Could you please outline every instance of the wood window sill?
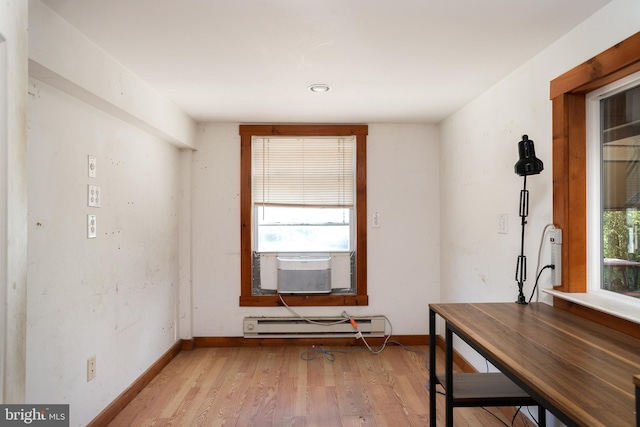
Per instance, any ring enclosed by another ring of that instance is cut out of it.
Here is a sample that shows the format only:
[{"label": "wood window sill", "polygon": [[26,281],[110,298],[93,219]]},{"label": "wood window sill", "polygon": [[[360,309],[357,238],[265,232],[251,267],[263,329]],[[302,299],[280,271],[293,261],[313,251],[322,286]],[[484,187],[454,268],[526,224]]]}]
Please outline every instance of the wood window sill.
[{"label": "wood window sill", "polygon": [[[368,305],[368,295],[283,295],[284,302],[290,306],[364,306]],[[279,296],[271,295],[263,296],[240,296],[240,306],[283,306]]]}]

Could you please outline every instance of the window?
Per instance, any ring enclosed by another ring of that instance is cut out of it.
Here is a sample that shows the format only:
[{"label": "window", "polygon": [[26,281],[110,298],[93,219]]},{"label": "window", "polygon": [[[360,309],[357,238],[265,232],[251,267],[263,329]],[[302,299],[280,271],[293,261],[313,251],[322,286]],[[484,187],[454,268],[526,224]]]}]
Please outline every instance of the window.
[{"label": "window", "polygon": [[[586,115],[586,94],[640,70],[640,32],[636,34],[553,80],[550,85],[550,96],[553,108],[553,212],[554,224],[563,230],[562,261],[562,284],[555,289],[566,293],[585,293],[587,289],[587,230]],[[555,297],[554,304],[580,315],[640,338],[637,324],[614,315],[608,315],[600,310],[595,310]]]},{"label": "window", "polygon": [[255,251],[260,253],[321,252],[351,252],[354,233],[353,226],[355,167],[354,157],[355,137],[254,137],[252,139],[252,179],[253,191]]},{"label": "window", "polygon": [[285,299],[288,305],[365,305],[369,302],[366,293],[366,145],[367,125],[241,125],[241,288],[240,305],[280,305],[279,298],[268,273],[275,270],[275,260],[281,257],[312,256],[322,259],[326,256],[332,259],[332,268],[340,272],[342,283],[323,295],[315,294],[287,295]]},{"label": "window", "polygon": [[605,294],[640,298],[640,109],[640,73],[633,74],[587,94],[587,146],[588,262],[588,292],[605,291]]}]

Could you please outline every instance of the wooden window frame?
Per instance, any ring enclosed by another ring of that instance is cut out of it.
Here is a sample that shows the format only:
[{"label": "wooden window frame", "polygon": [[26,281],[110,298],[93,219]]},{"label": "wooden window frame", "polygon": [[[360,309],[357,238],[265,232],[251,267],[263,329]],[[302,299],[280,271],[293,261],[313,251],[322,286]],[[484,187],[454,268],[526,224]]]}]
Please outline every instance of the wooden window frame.
[{"label": "wooden window frame", "polygon": [[[640,70],[640,32],[639,32],[603,52],[551,81],[550,86],[550,97],[552,101],[553,163],[553,220],[555,225],[563,230],[562,265],[562,285],[554,289],[568,293],[587,293],[587,204],[586,149],[586,94]],[[621,319],[556,298],[553,305],[561,306],[584,316],[624,331],[637,330],[637,325]]]},{"label": "wooden window frame", "polygon": [[241,211],[241,284],[240,306],[281,306],[281,301],[278,295],[252,295],[252,253],[253,229],[252,220],[253,214],[252,201],[251,146],[252,136],[356,136],[356,242],[355,246],[356,268],[356,293],[349,295],[287,295],[283,297],[287,305],[296,306],[361,306],[368,305],[367,284],[367,231],[366,190],[366,140],[368,132],[368,125],[239,125],[239,131],[241,138],[241,191],[240,195]]}]

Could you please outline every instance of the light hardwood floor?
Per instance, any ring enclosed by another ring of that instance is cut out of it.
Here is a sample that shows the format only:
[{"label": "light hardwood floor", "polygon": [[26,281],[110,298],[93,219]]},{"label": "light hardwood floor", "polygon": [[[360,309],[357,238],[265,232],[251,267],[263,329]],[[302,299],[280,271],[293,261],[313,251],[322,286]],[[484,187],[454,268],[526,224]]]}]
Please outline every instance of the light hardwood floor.
[{"label": "light hardwood floor", "polygon": [[[319,353],[303,353],[312,348],[298,347],[203,348],[181,352],[113,421],[109,426],[190,426],[281,427],[287,426],[318,427],[384,426],[395,427],[428,426],[428,371],[426,366],[428,346],[413,347],[417,352],[411,352],[399,346],[390,345],[381,353],[376,355],[351,347],[341,347],[342,351],[325,355],[336,357],[332,362]],[[455,408],[455,426],[511,426],[513,408]],[[438,396],[438,425],[443,425],[444,396]],[[513,426],[531,426],[519,414]],[[303,360],[316,355],[315,359]]]}]

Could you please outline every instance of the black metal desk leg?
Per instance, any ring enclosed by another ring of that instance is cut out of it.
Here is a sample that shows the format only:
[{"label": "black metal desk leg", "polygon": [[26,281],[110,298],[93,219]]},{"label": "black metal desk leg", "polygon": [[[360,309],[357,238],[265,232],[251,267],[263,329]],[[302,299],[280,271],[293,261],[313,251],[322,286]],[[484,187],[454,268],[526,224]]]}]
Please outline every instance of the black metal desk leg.
[{"label": "black metal desk leg", "polygon": [[453,381],[453,334],[447,322],[446,327],[445,338],[446,342],[445,349],[445,362],[446,364],[445,369],[446,409],[445,413],[446,419],[446,427],[453,427],[453,394],[454,390]]},{"label": "black metal desk leg", "polygon": [[545,408],[542,405],[538,405],[538,426],[541,427],[546,427],[546,412]]},{"label": "black metal desk leg", "polygon": [[434,311],[429,308],[429,384],[429,407],[430,427],[436,427],[437,423],[436,414],[436,324],[436,315]]},{"label": "black metal desk leg", "polygon": [[639,385],[637,381],[636,384],[635,390],[636,396],[636,400],[635,404],[636,408],[636,427],[640,427],[640,383]]}]

